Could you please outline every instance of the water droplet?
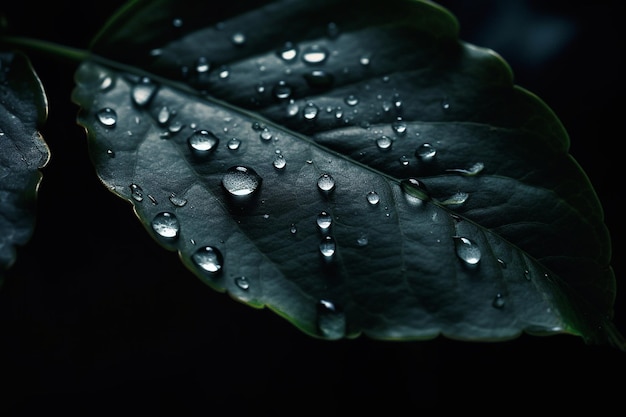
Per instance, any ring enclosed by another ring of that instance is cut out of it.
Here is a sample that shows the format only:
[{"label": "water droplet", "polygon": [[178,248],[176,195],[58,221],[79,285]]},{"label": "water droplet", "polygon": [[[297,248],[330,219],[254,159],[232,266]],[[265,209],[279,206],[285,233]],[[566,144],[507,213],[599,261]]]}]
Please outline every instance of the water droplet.
[{"label": "water droplet", "polygon": [[420,200],[427,201],[431,200],[430,194],[428,189],[424,183],[415,178],[409,178],[401,181],[401,187],[403,191],[407,194]]},{"label": "water droplet", "polygon": [[305,80],[309,86],[309,87],[313,88],[326,89],[331,87],[334,82],[334,78],[332,74],[326,71],[320,70],[314,70],[309,73],[304,75]]},{"label": "water droplet", "polygon": [[371,56],[368,54],[363,54],[359,59],[359,61],[362,66],[369,66],[371,62]]},{"label": "water droplet", "polygon": [[228,149],[233,150],[238,150],[241,145],[241,140],[237,138],[232,138],[228,141],[227,145]]},{"label": "water droplet", "polygon": [[164,125],[168,122],[172,114],[170,110],[167,106],[163,106],[157,115],[157,120],[159,124]]},{"label": "water droplet", "polygon": [[441,106],[444,111],[446,111],[450,109],[450,104],[447,97],[446,97],[441,100]]},{"label": "water droplet", "polygon": [[325,211],[323,211],[318,214],[316,221],[320,231],[323,233],[327,233],[330,228],[332,224],[332,216]]},{"label": "water droplet", "polygon": [[281,80],[274,86],[273,91],[274,97],[275,97],[280,100],[284,100],[289,98],[291,96],[292,92],[292,87],[287,83],[283,80]]},{"label": "water droplet", "polygon": [[221,65],[218,71],[218,77],[221,79],[227,79],[230,75],[230,69],[228,66],[224,65]]},{"label": "water droplet", "polygon": [[243,166],[234,166],[229,168],[222,179],[222,184],[227,192],[234,196],[248,196],[256,192],[259,188],[263,179],[251,168]]},{"label": "water droplet", "polygon": [[111,149],[107,149],[107,151],[106,152],[109,157],[114,158],[115,156],[115,152]]},{"label": "water droplet", "polygon": [[285,61],[290,62],[288,61],[293,61],[297,56],[298,50],[296,46],[296,45],[291,42],[286,42],[277,52],[278,56]]},{"label": "water droplet", "polygon": [[411,163],[406,155],[402,155],[399,159],[400,164],[404,166],[407,166]]},{"label": "water droplet", "polygon": [[355,95],[351,94],[347,96],[346,96],[344,100],[345,103],[350,106],[355,106],[359,103],[359,99]]},{"label": "water droplet", "polygon": [[265,128],[260,132],[259,137],[264,141],[269,141],[271,140],[273,136],[271,131],[267,128]]},{"label": "water droplet", "polygon": [[526,269],[525,271],[524,269],[524,276],[526,280],[530,281],[531,279],[531,275],[530,271]]},{"label": "water droplet", "polygon": [[319,248],[320,252],[325,259],[329,259],[333,257],[335,253],[336,249],[336,244],[334,238],[331,236],[324,236],[319,244]]},{"label": "water droplet", "polygon": [[307,120],[313,120],[317,117],[319,112],[319,108],[313,103],[311,102],[307,102],[303,109],[303,117]]},{"label": "water droplet", "polygon": [[392,145],[392,141],[390,137],[389,137],[385,135],[378,137],[376,140],[376,144],[379,149],[384,150],[390,149]]},{"label": "water droplet", "polygon": [[333,39],[337,38],[340,32],[338,25],[334,22],[330,22],[327,26],[327,36],[332,39]]},{"label": "water droplet", "polygon": [[104,126],[109,127],[115,127],[117,120],[117,114],[112,108],[106,107],[96,113],[97,120]]},{"label": "water droplet", "polygon": [[239,276],[234,279],[236,286],[245,291],[246,290],[248,290],[250,286],[250,283],[248,279],[244,276]]},{"label": "water droplet", "polygon": [[290,232],[291,234],[295,234],[297,233],[297,229],[296,224],[292,223],[290,226]]},{"label": "water droplet", "polygon": [[335,183],[334,179],[330,174],[326,173],[324,173],[318,178],[317,185],[320,190],[325,192],[329,192],[333,190],[335,187]]},{"label": "water droplet", "polygon": [[477,174],[481,172],[484,168],[484,164],[481,162],[477,162],[467,169],[448,169],[445,171],[453,172],[457,172],[467,176],[472,176]]},{"label": "water droplet", "polygon": [[322,64],[328,57],[328,51],[324,47],[317,45],[313,45],[308,47],[303,51],[302,58],[304,62],[311,65],[315,65]]},{"label": "water droplet", "polygon": [[369,191],[366,196],[368,203],[372,205],[376,205],[380,202],[380,198],[377,192],[373,191]]},{"label": "water droplet", "polygon": [[190,148],[195,155],[199,156],[203,156],[208,154],[215,150],[219,142],[219,138],[212,133],[206,130],[198,130],[193,133],[188,137],[187,141]]},{"label": "water droplet", "polygon": [[172,21],[172,26],[178,28],[182,27],[183,25],[183,20],[180,18],[174,18]]},{"label": "water droplet", "polygon": [[492,306],[499,309],[503,308],[505,304],[505,300],[504,296],[500,293],[497,293],[492,302]]},{"label": "water droplet", "polygon": [[187,199],[180,197],[176,196],[176,194],[172,193],[171,193],[169,197],[169,200],[174,206],[181,207],[185,206],[187,203]]},{"label": "water droplet", "polygon": [[140,107],[144,107],[148,105],[154,96],[159,86],[155,83],[153,83],[149,78],[145,77],[141,79],[141,81],[133,86],[131,94],[132,99],[135,104]]},{"label": "water droplet", "polygon": [[367,235],[363,234],[357,240],[357,245],[361,247],[367,246],[369,242]]},{"label": "water droplet", "polygon": [[299,107],[297,103],[292,99],[290,99],[289,102],[286,107],[286,112],[288,117],[293,117],[297,115],[299,111]]},{"label": "water droplet", "polygon": [[501,259],[498,258],[497,261],[500,265],[503,268],[501,269],[506,269],[507,267],[507,265],[505,261]]},{"label": "water droplet", "polygon": [[416,149],[415,156],[419,158],[424,161],[428,161],[433,159],[436,155],[437,151],[436,150],[432,145],[428,143],[425,143],[421,145]]},{"label": "water droplet", "polygon": [[202,56],[197,58],[195,65],[196,73],[201,74],[207,73],[210,69],[210,63],[206,57]]},{"label": "water droplet", "polygon": [[240,32],[237,32],[233,34],[231,38],[232,43],[237,46],[241,46],[245,44],[246,40],[246,37],[244,33]]},{"label": "water droplet", "polygon": [[276,169],[283,170],[286,166],[286,160],[282,154],[277,154],[274,156],[273,165]]},{"label": "water droplet", "polygon": [[328,300],[321,299],[317,305],[317,327],[321,335],[329,339],[339,339],[345,336],[346,329],[346,318],[344,313],[338,310],[334,303]]},{"label": "water droplet", "polygon": [[192,261],[199,267],[204,271],[212,275],[216,275],[222,270],[224,261],[222,253],[216,248],[211,246],[204,246],[195,251],[192,255]]},{"label": "water droplet", "polygon": [[456,236],[452,238],[454,239],[457,256],[466,263],[470,265],[477,265],[481,258],[481,253],[480,249],[477,244],[473,241],[467,238],[463,237]]},{"label": "water droplet", "polygon": [[138,184],[132,183],[129,186],[129,187],[131,191],[131,197],[136,201],[140,202],[144,200],[143,190]]},{"label": "water droplet", "polygon": [[464,192],[456,192],[455,194],[448,198],[442,201],[441,200],[441,204],[448,205],[458,205],[462,204],[466,201],[469,196],[469,194]]},{"label": "water droplet", "polygon": [[167,239],[174,239],[178,237],[180,230],[180,224],[175,214],[168,212],[161,212],[156,214],[151,223],[152,229],[160,236]]},{"label": "water droplet", "polygon": [[402,136],[406,134],[407,132],[407,123],[402,120],[397,120],[392,124],[392,128],[396,134]]}]

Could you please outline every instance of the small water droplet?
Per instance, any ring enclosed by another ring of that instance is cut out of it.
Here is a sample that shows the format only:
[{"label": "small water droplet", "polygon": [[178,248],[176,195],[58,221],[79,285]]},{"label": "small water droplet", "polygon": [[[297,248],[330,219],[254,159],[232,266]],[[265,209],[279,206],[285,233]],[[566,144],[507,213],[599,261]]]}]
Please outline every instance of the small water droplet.
[{"label": "small water droplet", "polygon": [[531,279],[531,275],[530,271],[526,269],[525,271],[524,269],[524,276],[526,280],[530,281]]},{"label": "small water droplet", "polygon": [[237,150],[240,148],[241,144],[241,140],[237,138],[231,138],[227,143],[227,145],[228,149],[233,150]]},{"label": "small water droplet", "polygon": [[407,166],[411,163],[406,155],[402,155],[399,159],[400,164],[404,166]]},{"label": "small water droplet", "polygon": [[377,205],[380,201],[380,198],[377,192],[375,191],[371,191],[367,193],[366,198],[369,204],[373,205]]},{"label": "small water droplet", "polygon": [[329,339],[339,339],[345,336],[346,330],[346,318],[344,313],[338,310],[334,303],[328,300],[322,299],[317,303],[317,327],[321,335]]},{"label": "small water droplet", "polygon": [[169,200],[174,206],[181,207],[185,206],[187,203],[187,199],[180,197],[176,196],[176,194],[175,193],[171,193],[169,197]]},{"label": "small water droplet", "polygon": [[136,201],[140,202],[144,200],[143,189],[138,184],[132,183],[129,186],[129,187],[131,191],[131,197]]},{"label": "small water droplet", "polygon": [[292,93],[292,88],[287,82],[283,80],[279,80],[277,84],[274,86],[273,90],[273,94],[276,99],[280,100],[284,100],[289,99]]},{"label": "small water droplet", "polygon": [[497,261],[500,265],[503,268],[501,269],[506,269],[507,267],[507,265],[505,261],[499,258],[498,257]]},{"label": "small water droplet", "polygon": [[324,236],[319,244],[319,248],[320,252],[324,258],[328,260],[334,256],[336,249],[336,244],[334,238],[331,236]]},{"label": "small water droplet", "polygon": [[117,113],[112,108],[106,107],[96,113],[97,120],[104,126],[109,127],[115,127],[117,120]]},{"label": "small water droplet", "polygon": [[361,247],[367,246],[369,242],[367,235],[363,234],[357,240],[357,245]]},{"label": "small water droplet", "polygon": [[107,151],[106,152],[109,157],[114,158],[115,156],[115,152],[111,149],[107,149]]},{"label": "small water droplet", "polygon": [[273,165],[276,169],[281,170],[285,168],[286,166],[286,161],[285,157],[281,154],[276,154],[274,157],[273,161]]},{"label": "small water droplet", "polygon": [[222,270],[224,261],[222,253],[216,248],[211,246],[204,246],[195,251],[192,255],[192,261],[199,267],[204,271],[212,275],[216,275]]},{"label": "small water droplet", "polygon": [[218,77],[223,80],[228,78],[230,75],[230,68],[227,66],[226,65],[222,65],[218,70]]},{"label": "small water droplet", "polygon": [[152,229],[160,236],[167,239],[174,239],[178,237],[180,230],[180,224],[175,214],[168,212],[161,212],[156,214],[151,223]]},{"label": "small water droplet", "polygon": [[325,192],[329,192],[332,191],[335,187],[335,181],[333,177],[329,174],[328,173],[324,173],[318,178],[317,185],[320,190]]},{"label": "small water droplet", "polygon": [[215,150],[219,142],[219,138],[212,133],[206,130],[198,130],[193,133],[188,137],[187,141],[190,148],[195,155],[200,156],[204,156],[210,153]]},{"label": "small water droplet", "polygon": [[350,106],[356,106],[359,102],[359,101],[358,97],[352,94],[346,96],[344,100],[345,103]]},{"label": "small water droplet", "polygon": [[290,226],[290,233],[292,234],[296,234],[297,232],[297,227],[295,223],[292,223]]},{"label": "small water droplet", "polygon": [[359,59],[359,61],[362,66],[369,66],[371,62],[371,58],[370,54],[363,54]]},{"label": "small water droplet", "polygon": [[134,85],[132,89],[131,96],[133,101],[136,105],[140,107],[144,107],[148,105],[154,96],[158,89],[158,85],[152,82],[149,78],[143,77],[140,82]]},{"label": "small water droplet", "polygon": [[159,111],[157,115],[157,120],[159,124],[164,125],[169,121],[171,116],[172,116],[172,112],[170,110],[167,106],[163,106]]},{"label": "small water droplet", "polygon": [[271,131],[267,128],[265,128],[260,132],[259,137],[265,142],[269,141],[271,140],[273,136]]},{"label": "small water droplet", "polygon": [[246,35],[241,32],[237,32],[232,35],[231,40],[233,44],[237,46],[241,46],[245,44],[246,40]]},{"label": "small water droplet", "polygon": [[244,276],[239,276],[234,279],[236,286],[245,291],[246,290],[248,290],[250,286],[250,283],[248,279]]},{"label": "small water droplet", "polygon": [[303,109],[303,117],[307,120],[313,120],[317,118],[319,111],[319,109],[315,104],[311,102],[307,102]]},{"label": "small water droplet", "polygon": [[330,214],[325,211],[321,211],[318,215],[316,219],[316,222],[320,231],[323,233],[327,233],[329,230],[332,224],[332,218]]},{"label": "small water droplet", "polygon": [[407,194],[420,200],[427,201],[431,199],[429,191],[425,184],[419,180],[415,178],[409,178],[401,181],[401,187],[403,191]]},{"label": "small water droplet", "polygon": [[503,308],[505,304],[505,300],[504,296],[500,293],[497,293],[492,302],[492,306],[499,309]]},{"label": "small water droplet", "polygon": [[473,241],[467,238],[463,237],[456,236],[452,238],[454,239],[457,256],[466,263],[470,265],[477,265],[481,258],[481,253],[480,249],[477,244]]},{"label": "small water droplet", "polygon": [[436,155],[437,151],[436,150],[432,145],[428,143],[425,143],[421,145],[416,149],[415,156],[419,158],[424,161],[429,161],[433,159]]},{"label": "small water droplet", "polygon": [[183,25],[183,20],[180,18],[174,18],[172,21],[172,26],[178,28],[182,27]]},{"label": "small water droplet", "polygon": [[386,135],[382,135],[376,139],[376,145],[379,149],[384,150],[390,149],[392,145],[392,139]]},{"label": "small water droplet", "polygon": [[329,54],[327,50],[323,47],[318,45],[313,45],[306,48],[303,52],[302,56],[302,60],[307,64],[311,65],[315,65],[322,64],[327,59]]},{"label": "small water droplet", "polygon": [[298,50],[296,46],[296,45],[291,42],[286,42],[277,52],[278,56],[285,61],[289,62],[294,60],[297,56]]},{"label": "small water droplet", "polygon": [[207,58],[203,56],[201,56],[197,58],[195,65],[196,72],[199,74],[203,74],[208,72],[210,69],[211,65]]},{"label": "small water droplet", "polygon": [[293,117],[297,115],[299,111],[299,105],[292,99],[290,99],[289,102],[286,107],[286,112],[288,117]]},{"label": "small water droplet", "polygon": [[446,111],[450,109],[450,105],[449,101],[447,97],[446,97],[441,100],[441,106],[444,111]]},{"label": "small water droplet", "polygon": [[243,166],[234,166],[229,168],[222,179],[222,185],[228,193],[234,196],[248,196],[256,192],[259,188],[261,186],[262,178],[251,168]]},{"label": "small water droplet", "polygon": [[463,192],[456,192],[455,194],[446,199],[442,201],[441,200],[441,204],[446,205],[460,205],[464,203],[468,198],[470,194]]},{"label": "small water droplet", "polygon": [[338,37],[340,33],[340,31],[338,25],[334,22],[329,22],[327,26],[327,36],[332,39],[334,39]]},{"label": "small water droplet", "polygon": [[457,172],[467,176],[472,176],[477,174],[481,172],[484,168],[484,164],[481,162],[477,162],[467,169],[448,169],[445,171],[453,172]]},{"label": "small water droplet", "polygon": [[397,135],[402,136],[406,134],[407,132],[407,125],[404,121],[399,119],[394,122],[393,121],[392,128]]}]

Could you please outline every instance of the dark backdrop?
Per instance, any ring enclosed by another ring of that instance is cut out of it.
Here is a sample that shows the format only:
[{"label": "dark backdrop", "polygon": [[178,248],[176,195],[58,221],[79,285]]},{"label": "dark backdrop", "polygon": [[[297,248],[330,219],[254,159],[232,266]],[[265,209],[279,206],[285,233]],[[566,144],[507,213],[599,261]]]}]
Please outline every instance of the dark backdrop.
[{"label": "dark backdrop", "polygon": [[[147,235],[126,204],[101,187],[88,160],[84,132],[72,123],[76,110],[66,93],[73,87],[72,72],[60,64],[37,58],[32,60],[49,94],[50,118],[42,131],[54,156],[45,171],[38,202],[40,210],[34,237],[21,250],[0,294],[0,383],[0,416],[53,414],[90,416],[103,415],[184,416],[188,415],[467,416],[624,416],[626,354],[607,347],[585,345],[581,339],[572,336],[528,337],[501,343],[464,343],[441,339],[418,343],[375,342],[364,338],[350,341],[328,342],[311,339],[269,311],[251,309],[207,288]],[[585,2],[558,1],[448,0],[440,2],[458,16],[462,39],[497,50],[513,67],[516,82],[539,95],[555,110],[571,135],[571,152],[589,176],[604,207],[614,244],[613,264],[619,284],[615,323],[626,333],[626,289],[624,283],[623,215],[619,214],[622,184],[624,90],[622,76],[624,9],[620,0]],[[65,1],[47,2],[21,1],[10,7],[9,21],[15,30],[83,48],[121,1],[79,2]]]}]

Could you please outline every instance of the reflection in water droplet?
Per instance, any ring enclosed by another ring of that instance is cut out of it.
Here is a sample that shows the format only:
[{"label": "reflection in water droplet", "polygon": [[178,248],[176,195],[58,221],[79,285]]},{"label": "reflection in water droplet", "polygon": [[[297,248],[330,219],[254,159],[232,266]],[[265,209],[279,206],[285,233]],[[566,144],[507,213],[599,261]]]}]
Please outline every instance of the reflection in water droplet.
[{"label": "reflection in water droplet", "polygon": [[328,51],[324,47],[317,45],[312,45],[304,50],[302,56],[303,61],[308,64],[313,65],[320,64],[324,62],[328,57]]},{"label": "reflection in water droplet", "polygon": [[369,191],[366,196],[368,203],[372,205],[376,205],[380,202],[380,198],[376,191]]},{"label": "reflection in water droplet", "polygon": [[237,286],[238,287],[243,290],[248,290],[250,286],[250,282],[245,276],[235,277],[234,281]]},{"label": "reflection in water droplet", "polygon": [[467,176],[472,176],[477,174],[481,172],[484,168],[484,164],[481,162],[477,162],[467,169],[448,169],[445,171],[453,172],[457,172]]},{"label": "reflection in water droplet", "polygon": [[222,179],[222,185],[227,192],[234,196],[247,196],[256,192],[259,188],[263,179],[251,168],[243,166],[234,166],[229,168]]},{"label": "reflection in water droplet", "polygon": [[144,107],[148,105],[155,94],[158,88],[157,84],[153,83],[148,77],[144,77],[140,82],[134,85],[131,94],[132,99],[135,104],[140,107]]},{"label": "reflection in water droplet", "polygon": [[317,185],[320,190],[326,192],[332,191],[335,187],[335,183],[334,179],[330,174],[326,173],[324,173],[318,178]]},{"label": "reflection in water droplet", "polygon": [[130,183],[129,187],[131,191],[131,197],[136,201],[140,202],[144,200],[143,190],[140,186],[134,183]]},{"label": "reflection in water droplet", "polygon": [[320,252],[325,259],[329,259],[333,257],[335,253],[336,249],[336,244],[334,238],[331,236],[324,236],[319,244],[319,248]]},{"label": "reflection in water droplet", "polygon": [[437,152],[435,148],[430,144],[429,143],[425,143],[421,145],[416,149],[415,156],[423,160],[423,161],[427,161],[431,160],[435,157]]},{"label": "reflection in water droplet", "polygon": [[273,165],[276,169],[281,170],[285,168],[286,166],[286,161],[285,157],[281,154],[277,154],[274,156]]},{"label": "reflection in water droplet", "polygon": [[199,156],[203,156],[208,154],[212,152],[217,146],[220,140],[213,133],[206,130],[198,130],[193,133],[188,137],[187,141],[190,148],[195,155]]},{"label": "reflection in water droplet", "polygon": [[106,107],[96,113],[97,120],[104,126],[109,127],[115,127],[117,120],[117,114],[112,108]]},{"label": "reflection in water droplet", "polygon": [[328,232],[328,231],[332,224],[332,217],[325,211],[323,211],[318,214],[316,221],[320,231],[324,233]]},{"label": "reflection in water droplet", "polygon": [[174,239],[178,237],[180,230],[180,224],[175,214],[168,212],[161,212],[156,214],[151,223],[152,229],[160,236],[167,239]]},{"label": "reflection in water droplet", "polygon": [[481,258],[481,253],[480,249],[477,244],[473,241],[467,238],[463,237],[456,236],[452,238],[454,239],[457,256],[466,263],[470,265],[478,264]]},{"label": "reflection in water droplet", "polygon": [[420,200],[427,201],[431,199],[429,191],[424,183],[415,178],[409,178],[401,181],[401,187],[403,191],[407,194]]},{"label": "reflection in water droplet", "polygon": [[376,144],[379,149],[384,150],[390,149],[392,145],[392,139],[387,136],[384,135],[379,137],[376,140]]},{"label": "reflection in water droplet", "polygon": [[222,253],[216,248],[211,246],[205,246],[200,248],[193,253],[191,258],[195,265],[199,267],[204,271],[212,275],[216,275],[222,270],[224,261]]},{"label": "reflection in water droplet", "polygon": [[321,299],[317,305],[317,327],[321,335],[329,339],[339,339],[345,336],[346,330],[346,318],[344,313],[338,310],[334,303],[328,300]]},{"label": "reflection in water droplet", "polygon": [[504,297],[501,293],[497,293],[492,302],[492,306],[499,309],[503,308],[505,304],[505,301]]},{"label": "reflection in water droplet", "polygon": [[237,138],[232,138],[228,141],[227,145],[228,149],[233,150],[238,150],[241,145],[241,140]]}]

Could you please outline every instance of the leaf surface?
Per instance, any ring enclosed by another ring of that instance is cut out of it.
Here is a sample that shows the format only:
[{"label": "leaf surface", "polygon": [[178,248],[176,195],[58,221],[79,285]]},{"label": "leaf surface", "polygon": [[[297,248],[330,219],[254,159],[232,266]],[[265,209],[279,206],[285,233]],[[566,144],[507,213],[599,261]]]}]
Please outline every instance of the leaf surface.
[{"label": "leaf surface", "polygon": [[16,247],[27,243],[33,233],[35,224],[37,191],[42,178],[41,169],[45,167],[50,157],[50,152],[38,129],[47,119],[47,100],[42,86],[28,59],[24,55],[17,53],[1,52],[0,57],[0,283],[1,285],[3,272],[10,268],[16,260]]},{"label": "leaf surface", "polygon": [[610,264],[610,240],[598,199],[583,170],[568,153],[569,137],[557,117],[537,96],[513,84],[511,70],[495,52],[459,41],[455,17],[433,3],[420,1],[373,2],[288,0],[271,2],[235,2],[215,11],[202,2],[133,1],[109,22],[91,46],[95,56],[78,70],[73,98],[81,107],[78,122],[88,130],[91,155],[101,181],[114,193],[130,202],[149,233],[164,247],[178,252],[183,263],[208,285],[254,307],[269,307],[308,334],[333,339],[363,334],[380,339],[427,339],[439,335],[468,340],[504,340],[526,331],[535,334],[571,333],[595,341],[622,343],[611,322],[615,280]]}]

